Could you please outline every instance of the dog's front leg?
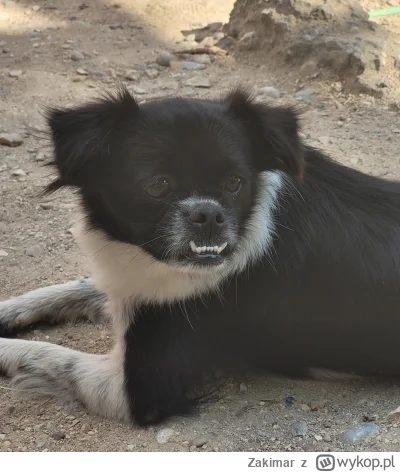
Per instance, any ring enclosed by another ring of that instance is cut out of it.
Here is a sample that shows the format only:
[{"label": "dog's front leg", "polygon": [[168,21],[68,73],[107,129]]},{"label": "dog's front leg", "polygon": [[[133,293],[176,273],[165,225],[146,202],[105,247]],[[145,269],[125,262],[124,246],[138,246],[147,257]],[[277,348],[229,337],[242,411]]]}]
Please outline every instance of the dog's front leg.
[{"label": "dog's front leg", "polygon": [[80,402],[91,412],[100,416],[126,421],[130,420],[124,387],[123,358],[120,351],[116,348],[110,355],[99,355],[84,353],[48,343],[13,339],[0,338],[0,372],[12,377],[15,388],[37,394],[51,395],[65,402]]},{"label": "dog's front leg", "polygon": [[11,299],[0,302],[0,336],[7,336],[37,323],[46,322],[52,324],[56,324],[67,321],[73,322],[79,318],[85,318],[93,322],[103,321],[104,315],[104,306],[107,298],[105,294],[97,290],[92,280],[85,279],[72,281],[67,283],[40,288]]}]

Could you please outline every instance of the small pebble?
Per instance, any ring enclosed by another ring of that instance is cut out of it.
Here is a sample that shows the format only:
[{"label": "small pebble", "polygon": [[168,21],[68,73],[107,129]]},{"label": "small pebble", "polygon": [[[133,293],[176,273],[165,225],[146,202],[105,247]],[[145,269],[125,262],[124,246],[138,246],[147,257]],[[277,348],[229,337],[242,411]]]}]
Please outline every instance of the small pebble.
[{"label": "small pebble", "polygon": [[145,70],[145,74],[146,74],[148,78],[153,79],[158,77],[159,75],[159,71],[156,69],[152,69],[150,68]]},{"label": "small pebble", "polygon": [[12,70],[10,71],[9,72],[9,76],[14,78],[18,78],[19,77],[23,74],[23,71],[21,70]]},{"label": "small pebble", "polygon": [[80,61],[85,59],[85,58],[84,54],[78,51],[73,51],[71,54],[71,59],[74,61]]},{"label": "small pebble", "polygon": [[140,87],[134,86],[132,88],[133,93],[138,95],[142,95],[147,93],[148,92],[144,89]]},{"label": "small pebble", "polygon": [[174,435],[174,430],[170,428],[166,428],[161,430],[160,430],[157,435],[157,442],[160,444],[164,444],[168,442],[170,438]]},{"label": "small pebble", "polygon": [[14,176],[21,177],[23,176],[26,176],[26,173],[21,169],[17,169],[12,172],[13,177]]},{"label": "small pebble", "polygon": [[284,400],[285,406],[289,407],[293,406],[294,402],[295,402],[295,398],[292,396],[286,396]]},{"label": "small pebble", "polygon": [[193,60],[195,62],[206,65],[211,63],[211,59],[209,55],[207,54],[200,54],[198,55],[194,55]]},{"label": "small pebble", "polygon": [[124,75],[124,77],[126,80],[135,81],[139,79],[141,74],[136,70],[128,70]]},{"label": "small pebble", "polygon": [[0,145],[3,145],[11,147],[15,147],[19,146],[23,143],[23,139],[22,138],[19,134],[15,133],[0,133]]},{"label": "small pebble", "polygon": [[77,74],[85,76],[89,74],[88,73],[85,69],[79,68],[76,70]]},{"label": "small pebble", "polygon": [[249,389],[248,388],[244,383],[240,383],[239,387],[239,391],[241,392],[245,392]]},{"label": "small pebble", "polygon": [[387,416],[387,419],[392,422],[400,422],[400,407],[397,408],[389,413]]},{"label": "small pebble", "polygon": [[43,152],[40,152],[36,155],[35,160],[39,162],[44,161],[46,156],[45,155]]},{"label": "small pebble", "polygon": [[182,65],[182,68],[185,70],[201,70],[205,68],[206,66],[203,64],[197,62],[189,61],[184,61]]},{"label": "small pebble", "polygon": [[306,435],[308,430],[308,426],[307,426],[306,422],[302,421],[297,421],[292,424],[292,426],[291,431],[293,436],[296,437],[302,437]]},{"label": "small pebble", "polygon": [[353,444],[358,443],[379,433],[380,428],[377,424],[371,423],[363,423],[363,424],[350,428],[341,433],[338,438],[342,443],[347,444]]},{"label": "small pebble", "polygon": [[318,140],[322,145],[326,146],[330,143],[330,139],[329,136],[320,136],[319,138],[318,136]]},{"label": "small pebble", "polygon": [[45,249],[45,245],[43,244],[35,244],[37,245],[30,246],[30,247],[26,249],[25,254],[30,257],[39,257],[44,253]]},{"label": "small pebble", "polygon": [[295,98],[300,101],[312,102],[316,102],[317,99],[315,95],[315,91],[314,90],[309,88],[310,89],[304,89],[299,91],[295,94]]},{"label": "small pebble", "polygon": [[46,435],[40,435],[36,440],[36,446],[39,450],[40,449],[44,447],[46,443],[47,437]]},{"label": "small pebble", "polygon": [[352,165],[357,165],[359,161],[359,159],[357,158],[350,158],[349,161]]},{"label": "small pebble", "polygon": [[[0,250],[0,257],[7,257],[8,255],[8,253],[6,251],[2,250]],[[0,438],[1,440],[1,436]]]},{"label": "small pebble", "polygon": [[66,435],[65,432],[60,430],[61,431],[56,431],[52,432],[51,437],[55,440],[57,441],[65,439]]},{"label": "small pebble", "polygon": [[197,437],[191,441],[191,445],[193,445],[199,448],[203,446],[209,442],[209,438],[206,436],[201,436]]},{"label": "small pebble", "polygon": [[315,440],[319,442],[323,440],[322,436],[317,434],[315,435],[314,436]]},{"label": "small pebble", "polygon": [[280,98],[280,94],[279,90],[274,87],[270,86],[265,86],[267,87],[262,87],[260,90],[260,94],[273,98],[277,99]]},{"label": "small pebble", "polygon": [[317,400],[319,401],[314,401],[310,403],[310,407],[312,411],[315,411],[323,409],[326,405],[326,401],[324,400]]},{"label": "small pebble", "polygon": [[210,80],[206,77],[202,76],[197,76],[189,79],[184,83],[185,85],[194,87],[199,88],[210,88],[211,86]]},{"label": "small pebble", "polygon": [[160,52],[157,57],[156,60],[157,63],[162,66],[167,67],[169,66],[171,62],[176,60],[175,56],[167,51],[160,51]]}]

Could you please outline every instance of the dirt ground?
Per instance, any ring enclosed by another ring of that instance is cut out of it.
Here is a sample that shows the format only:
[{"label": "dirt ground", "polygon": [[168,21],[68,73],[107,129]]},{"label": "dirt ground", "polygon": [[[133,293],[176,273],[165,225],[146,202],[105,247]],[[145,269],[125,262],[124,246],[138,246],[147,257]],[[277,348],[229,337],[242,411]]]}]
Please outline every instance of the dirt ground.
[{"label": "dirt ground", "polygon": [[[400,117],[395,97],[379,98],[347,95],[337,82],[329,83],[297,76],[295,71],[281,71],[247,55],[214,60],[202,70],[187,70],[159,66],[155,60],[160,49],[172,50],[174,42],[184,40],[180,31],[215,21],[227,22],[233,0],[135,0],[84,0],[35,0],[0,0],[0,132],[21,133],[24,143],[18,147],[0,147],[0,299],[5,299],[38,287],[87,276],[85,265],[70,232],[76,212],[76,199],[67,191],[45,198],[38,197],[38,193],[49,180],[49,168],[43,167],[50,153],[47,143],[26,132],[26,124],[42,129],[44,125],[40,112],[43,105],[71,105],[94,96],[101,90],[114,88],[121,80],[142,100],[179,93],[186,96],[218,95],[240,82],[253,87],[256,92],[266,86],[277,87],[281,98],[259,97],[276,104],[295,103],[303,112],[303,134],[306,141],[324,149],[343,163],[386,178],[400,178]],[[359,380],[338,383],[294,380],[266,376],[262,378],[229,378],[219,398],[202,407],[194,417],[170,421],[163,426],[139,429],[89,416],[85,411],[67,411],[53,400],[43,398],[31,400],[8,388],[8,379],[0,378],[0,451],[351,451],[400,451],[400,428],[387,415],[400,405],[400,383]],[[42,326],[23,336],[29,339],[44,340],[77,349],[98,353],[106,352],[112,344],[110,327],[83,324],[51,327]],[[377,424],[376,433],[353,445],[341,441],[341,433],[354,426],[368,425]],[[310,101],[297,102],[294,94],[302,88],[313,88]],[[199,88],[186,84],[193,77],[210,79],[210,88]],[[370,7],[380,7],[387,2],[369,2]]]}]

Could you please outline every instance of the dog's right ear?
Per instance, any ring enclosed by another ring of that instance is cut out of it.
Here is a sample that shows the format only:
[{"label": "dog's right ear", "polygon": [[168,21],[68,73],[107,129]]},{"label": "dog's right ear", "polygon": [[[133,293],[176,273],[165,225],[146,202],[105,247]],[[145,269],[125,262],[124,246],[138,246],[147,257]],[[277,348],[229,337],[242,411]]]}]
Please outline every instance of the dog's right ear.
[{"label": "dog's right ear", "polygon": [[114,95],[106,95],[96,101],[74,108],[61,109],[53,108],[47,110],[46,117],[54,147],[54,160],[52,164],[57,167],[59,177],[47,187],[46,192],[52,192],[64,186],[84,187],[90,180],[91,169],[99,165],[105,156],[110,155],[116,133],[121,127],[134,119],[139,108],[136,101],[126,88],[122,88]]}]

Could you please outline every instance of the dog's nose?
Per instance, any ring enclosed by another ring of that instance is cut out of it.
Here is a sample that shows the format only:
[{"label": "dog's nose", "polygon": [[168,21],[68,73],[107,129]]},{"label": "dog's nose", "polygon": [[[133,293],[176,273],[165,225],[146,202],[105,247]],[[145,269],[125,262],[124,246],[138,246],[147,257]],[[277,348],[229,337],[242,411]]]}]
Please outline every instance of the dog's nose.
[{"label": "dog's nose", "polygon": [[204,230],[210,229],[212,231],[219,231],[223,229],[226,225],[226,218],[220,205],[216,202],[209,201],[205,201],[194,204],[191,209],[189,214],[189,218],[192,223],[198,228]]}]

